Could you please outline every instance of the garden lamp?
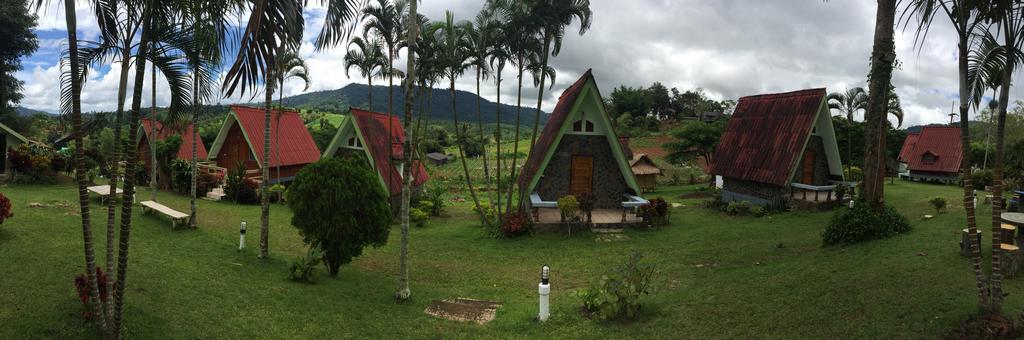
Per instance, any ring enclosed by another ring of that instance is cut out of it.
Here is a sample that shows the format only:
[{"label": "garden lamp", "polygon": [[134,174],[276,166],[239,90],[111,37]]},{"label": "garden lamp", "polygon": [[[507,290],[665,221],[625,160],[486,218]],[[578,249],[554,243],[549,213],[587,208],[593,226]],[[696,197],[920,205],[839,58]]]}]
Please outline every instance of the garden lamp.
[{"label": "garden lamp", "polygon": [[238,250],[240,251],[244,249],[245,245],[245,237],[247,225],[247,221],[241,221],[239,230],[240,234],[239,246]]},{"label": "garden lamp", "polygon": [[547,320],[550,316],[549,305],[549,301],[550,287],[549,283],[550,269],[548,265],[543,265],[541,272],[541,282],[538,286],[539,300],[539,312],[538,319],[543,322]]}]

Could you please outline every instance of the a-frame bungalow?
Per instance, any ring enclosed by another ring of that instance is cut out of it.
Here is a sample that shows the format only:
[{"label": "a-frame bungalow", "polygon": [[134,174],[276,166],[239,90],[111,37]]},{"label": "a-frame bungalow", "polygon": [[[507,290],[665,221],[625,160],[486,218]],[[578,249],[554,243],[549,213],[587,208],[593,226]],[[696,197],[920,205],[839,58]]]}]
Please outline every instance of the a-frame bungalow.
[{"label": "a-frame bungalow", "polygon": [[[236,105],[232,105],[223,125],[209,151],[210,159],[217,167],[230,171],[242,164],[246,171],[245,177],[250,178],[261,179],[260,169],[263,163],[265,116],[265,109]],[[270,133],[271,137],[271,148],[269,164],[270,170],[269,183],[290,182],[304,166],[317,161],[320,157],[320,152],[299,114],[294,111],[274,109],[271,113]]]},{"label": "a-frame bungalow", "polygon": [[[177,126],[165,125],[158,121],[146,118],[140,120],[140,124],[138,136],[137,151],[139,154],[138,159],[142,160],[147,174],[151,171],[152,156],[150,150],[150,140],[158,141],[162,141],[174,135],[180,136],[182,140],[180,146],[175,155],[177,159],[190,161],[192,158],[192,135],[195,133],[193,124],[190,123],[184,126]],[[201,162],[206,160],[208,156],[207,150],[204,143],[200,138],[196,138],[196,159]]]},{"label": "a-frame bungalow", "polygon": [[626,154],[626,148],[615,133],[610,120],[605,110],[604,103],[591,70],[587,70],[580,78],[562,93],[544,128],[523,168],[518,180],[530,195],[530,205],[534,212],[534,217],[544,222],[543,214],[537,210],[556,207],[555,202],[563,196],[589,193],[594,200],[594,209],[630,209],[647,202],[638,195],[640,190]]},{"label": "a-frame bungalow", "polygon": [[[402,181],[402,172],[404,164],[404,151],[405,132],[401,122],[397,116],[388,116],[387,114],[351,108],[351,114],[345,117],[331,142],[324,151],[322,157],[360,157],[369,161],[370,167],[377,171],[382,187],[389,193],[392,211],[396,213],[401,199]],[[418,191],[428,179],[428,175],[422,163],[415,159],[411,171],[413,178],[412,188],[414,192]]]},{"label": "a-frame bungalow", "polygon": [[901,150],[901,156],[904,156],[907,163],[909,172],[908,177],[913,180],[939,181],[945,183],[955,183],[959,179],[963,157],[961,138],[961,128],[953,126],[927,126],[922,129],[916,143],[904,154]]},{"label": "a-frame bungalow", "polygon": [[757,95],[740,98],[728,124],[713,155],[711,173],[723,177],[722,200],[727,201],[747,201],[754,205],[778,207],[786,206],[790,199],[832,201],[835,185],[842,185],[843,169],[832,122],[826,100],[826,89],[818,88],[785,93]]}]

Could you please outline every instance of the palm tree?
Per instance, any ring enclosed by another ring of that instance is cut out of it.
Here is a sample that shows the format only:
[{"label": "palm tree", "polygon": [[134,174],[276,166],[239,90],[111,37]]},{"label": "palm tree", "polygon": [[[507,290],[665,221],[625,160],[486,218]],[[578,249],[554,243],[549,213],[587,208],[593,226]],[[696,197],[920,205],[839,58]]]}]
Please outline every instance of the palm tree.
[{"label": "palm tree", "polygon": [[852,175],[850,169],[852,166],[852,125],[855,113],[866,108],[867,92],[861,87],[848,88],[845,92],[836,92],[830,93],[827,97],[829,108],[833,110],[837,110],[842,114],[846,116],[847,120],[851,125],[847,130],[847,161],[848,167],[847,172]]},{"label": "palm tree", "polygon": [[[227,73],[222,88],[226,96],[232,96],[237,89],[243,97],[247,91],[254,92],[262,79],[264,86],[264,151],[262,164],[260,245],[259,258],[269,258],[269,208],[268,193],[270,150],[270,127],[271,105],[275,79],[273,74],[276,57],[284,51],[297,49],[301,43],[304,24],[302,13],[303,2],[295,0],[252,0],[249,16],[244,32],[240,36],[238,53]],[[320,47],[346,39],[352,12],[356,10],[350,7],[350,1],[340,0],[324,0],[320,3],[326,3],[328,12],[323,29],[317,39],[317,46]]]},{"label": "palm tree", "polygon": [[407,55],[407,67],[408,73],[404,83],[405,98],[404,103],[404,111],[405,115],[403,123],[406,135],[403,145],[403,155],[405,163],[402,170],[403,180],[401,210],[401,224],[400,264],[399,287],[395,298],[400,301],[408,300],[411,296],[409,285],[408,246],[409,226],[410,222],[409,213],[411,194],[411,185],[413,181],[411,170],[413,166],[413,151],[412,146],[413,132],[411,128],[413,104],[413,87],[416,81],[416,56],[418,31],[420,27],[418,23],[417,1],[412,1],[409,6],[408,23],[408,29],[405,40]]},{"label": "palm tree", "polygon": [[865,156],[865,168],[862,195],[873,210],[880,213],[883,208],[885,165],[885,139],[887,124],[886,113],[888,101],[887,96],[896,57],[893,37],[896,7],[896,0],[879,0],[876,18],[876,24],[871,61],[868,101],[866,114],[865,138],[867,145]]},{"label": "palm tree", "polygon": [[[579,34],[583,36],[590,27],[592,14],[589,0],[535,0],[529,2],[531,16],[529,16],[542,44],[542,48],[540,64],[540,70],[548,70],[548,55],[557,56],[560,51],[566,27],[576,20],[580,22]],[[537,137],[545,82],[545,72],[540,72],[537,102],[529,153],[533,152]]]},{"label": "palm tree", "polygon": [[[501,175],[502,167],[502,154],[501,150],[502,142],[502,123],[501,116],[502,112],[501,99],[501,92],[502,74],[505,67],[510,61],[512,55],[505,40],[506,34],[504,26],[501,23],[499,18],[495,18],[495,25],[493,37],[490,41],[490,58],[489,62],[495,71],[496,97],[496,119],[497,125],[495,130],[496,152],[496,174],[497,182],[496,189],[497,199],[495,207],[498,215],[498,221],[500,225],[503,221],[504,215],[502,212],[502,184],[504,180]],[[492,15],[498,16],[500,12],[495,8],[489,5],[484,9]],[[509,190],[512,191],[510,185]]]},{"label": "palm tree", "polygon": [[[310,76],[308,67],[305,61],[294,51],[285,51],[279,55],[275,68],[275,76],[277,77],[281,91],[279,91],[279,99],[278,106],[283,114],[284,109],[283,102],[283,92],[284,84],[287,79],[298,79],[303,81],[304,85],[303,92],[308,90],[310,82]],[[279,145],[275,145],[275,151],[280,161],[280,152]],[[280,164],[277,165],[277,177],[280,181]],[[278,131],[280,131],[280,121],[281,115],[278,115],[277,121]]]},{"label": "palm tree", "polygon": [[464,177],[482,224],[488,225],[489,218],[481,208],[479,200],[474,189],[465,158],[463,147],[464,138],[463,134],[464,130],[459,122],[455,98],[455,80],[464,73],[469,66],[466,62],[468,49],[464,33],[460,26],[454,23],[453,15],[450,11],[446,11],[446,21],[438,22],[431,26],[430,34],[435,35],[438,46],[438,59],[444,67],[445,73],[449,80],[449,90],[451,97],[451,106],[456,134],[456,143],[464,172]]},{"label": "palm tree", "polygon": [[[407,5],[406,1],[377,0],[376,6],[368,6],[363,9],[363,18],[365,22],[363,28],[363,36],[368,37],[372,34],[382,41],[387,52],[386,58],[387,64],[383,69],[382,75],[389,79],[388,96],[388,136],[392,135],[393,127],[390,118],[393,113],[393,83],[394,77],[397,73],[393,64],[394,60],[397,56],[398,48],[402,40],[401,36],[403,31],[402,24],[402,14]],[[394,160],[389,157],[389,166],[394,167]],[[388,182],[392,172],[388,172]],[[368,91],[374,91],[371,87]]]},{"label": "palm tree", "polygon": [[[466,21],[461,24],[461,28],[466,36],[468,58],[467,63],[476,70],[476,79],[477,109],[477,122],[480,141],[485,141],[483,126],[480,86],[481,79],[487,79],[490,75],[491,71],[488,59],[492,52],[493,42],[499,24],[493,20],[493,14],[486,8],[476,15],[474,22]],[[487,152],[483,152],[483,163],[485,183],[490,186],[489,166]]]},{"label": "palm tree", "polygon": [[373,95],[372,78],[381,76],[382,69],[388,65],[382,50],[383,43],[377,38],[373,38],[366,40],[359,37],[353,37],[350,46],[354,45],[357,49],[349,49],[344,58],[346,76],[349,76],[349,72],[352,68],[356,68],[362,76],[367,79],[368,91],[368,110],[373,111]]}]

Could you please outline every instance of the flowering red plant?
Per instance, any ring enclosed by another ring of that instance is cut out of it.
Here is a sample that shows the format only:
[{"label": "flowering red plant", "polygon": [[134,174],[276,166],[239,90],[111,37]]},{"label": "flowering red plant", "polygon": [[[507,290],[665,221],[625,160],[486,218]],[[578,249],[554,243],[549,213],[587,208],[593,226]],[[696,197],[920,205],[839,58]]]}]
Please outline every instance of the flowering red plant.
[{"label": "flowering red plant", "polygon": [[505,236],[516,236],[521,234],[528,230],[529,226],[529,216],[524,213],[507,213],[504,218],[501,227],[501,230]]},{"label": "flowering red plant", "polygon": [[[86,310],[82,313],[82,316],[87,319],[92,319],[93,315],[90,305],[88,278],[86,274],[81,274],[75,278],[74,283],[80,299],[85,307]],[[102,302],[106,304],[107,280],[107,276],[100,267],[96,267],[96,275],[99,292],[99,296]]]},{"label": "flowering red plant", "polygon": [[0,224],[2,224],[5,220],[14,216],[12,212],[12,206],[10,200],[4,195],[0,192]]}]

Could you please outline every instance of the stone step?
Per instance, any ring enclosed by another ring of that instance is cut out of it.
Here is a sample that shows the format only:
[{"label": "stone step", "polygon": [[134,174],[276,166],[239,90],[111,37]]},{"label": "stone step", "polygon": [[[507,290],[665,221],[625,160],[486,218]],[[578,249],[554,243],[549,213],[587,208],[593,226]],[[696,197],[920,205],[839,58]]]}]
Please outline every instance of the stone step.
[{"label": "stone step", "polygon": [[591,231],[592,233],[605,234],[614,234],[623,233],[624,229],[620,228],[592,228]]}]

